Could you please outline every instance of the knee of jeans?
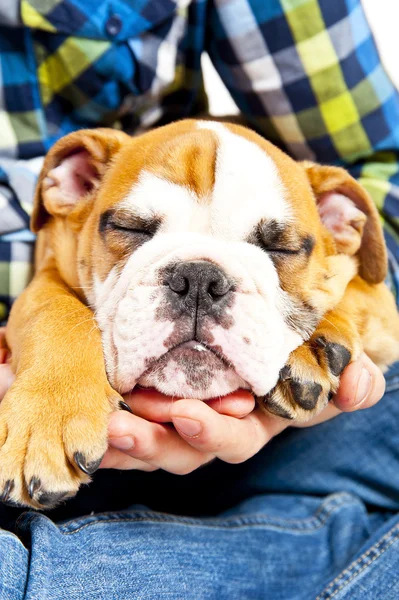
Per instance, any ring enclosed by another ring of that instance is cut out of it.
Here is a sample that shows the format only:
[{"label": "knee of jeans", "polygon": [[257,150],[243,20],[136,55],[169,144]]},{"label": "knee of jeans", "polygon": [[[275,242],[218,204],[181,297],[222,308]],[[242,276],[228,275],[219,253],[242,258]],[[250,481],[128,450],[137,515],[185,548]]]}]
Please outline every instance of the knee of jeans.
[{"label": "knee of jeans", "polygon": [[29,561],[29,554],[19,538],[14,534],[4,530],[0,530],[0,598],[10,600],[21,600],[24,598],[28,573]]}]

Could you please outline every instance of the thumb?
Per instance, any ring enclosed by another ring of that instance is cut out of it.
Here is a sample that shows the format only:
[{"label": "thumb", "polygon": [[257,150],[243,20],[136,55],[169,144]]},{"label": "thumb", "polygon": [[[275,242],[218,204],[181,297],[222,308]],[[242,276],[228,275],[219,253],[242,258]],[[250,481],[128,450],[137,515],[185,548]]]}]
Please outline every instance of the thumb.
[{"label": "thumb", "polygon": [[363,353],[358,360],[348,365],[341,376],[339,388],[333,400],[334,405],[342,411],[349,412],[370,407],[377,403],[382,397],[385,391],[385,380],[383,375],[379,368],[375,365],[367,355]]}]

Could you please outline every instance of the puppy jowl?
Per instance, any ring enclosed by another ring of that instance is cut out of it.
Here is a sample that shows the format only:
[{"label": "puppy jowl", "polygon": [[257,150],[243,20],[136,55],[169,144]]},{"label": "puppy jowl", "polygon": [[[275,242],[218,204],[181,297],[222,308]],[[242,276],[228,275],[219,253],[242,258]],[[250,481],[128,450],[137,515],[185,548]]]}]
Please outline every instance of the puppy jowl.
[{"label": "puppy jowl", "polygon": [[31,227],[38,233],[38,258],[34,280],[13,307],[7,335],[18,377],[0,407],[0,487],[6,500],[39,508],[72,496],[90,476],[107,448],[107,423],[110,412],[118,406],[121,396],[138,385],[154,388],[170,396],[205,399],[222,396],[240,388],[252,391],[262,408],[284,419],[305,421],[322,409],[336,390],[342,370],[364,350],[383,368],[399,357],[399,326],[394,302],[383,282],[386,270],[386,253],[377,212],[366,192],[342,169],[306,163],[298,164],[255,133],[238,126],[202,121],[182,121],[134,138],[113,130],[78,131],[60,140],[47,155],[38,185]]}]

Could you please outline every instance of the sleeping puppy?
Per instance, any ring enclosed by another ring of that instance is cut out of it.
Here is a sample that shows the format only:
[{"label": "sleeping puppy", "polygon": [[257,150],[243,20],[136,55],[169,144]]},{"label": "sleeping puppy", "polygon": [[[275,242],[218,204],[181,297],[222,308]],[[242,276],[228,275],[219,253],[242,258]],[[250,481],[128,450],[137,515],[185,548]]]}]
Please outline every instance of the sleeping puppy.
[{"label": "sleeping puppy", "polygon": [[12,309],[7,335],[17,379],[0,405],[0,489],[3,500],[38,508],[49,507],[75,494],[81,484],[89,481],[107,448],[107,420],[124,395],[139,383],[172,396],[207,399],[242,388],[251,390],[263,409],[290,421],[305,421],[324,408],[338,386],[341,371],[364,350],[383,369],[399,358],[399,322],[394,300],[383,283],[388,263],[378,214],[366,191],[342,169],[295,161],[251,131],[237,125],[188,120],[172,124],[133,139],[116,130],[83,130],[70,134],[56,143],[46,158],[38,184],[31,226],[38,234],[36,275]]}]

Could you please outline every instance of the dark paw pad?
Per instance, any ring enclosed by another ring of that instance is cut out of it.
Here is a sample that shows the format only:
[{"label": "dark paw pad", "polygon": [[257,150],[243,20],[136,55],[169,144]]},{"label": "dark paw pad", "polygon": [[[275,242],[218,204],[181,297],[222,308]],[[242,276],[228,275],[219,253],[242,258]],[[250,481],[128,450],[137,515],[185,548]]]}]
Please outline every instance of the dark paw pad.
[{"label": "dark paw pad", "polygon": [[95,461],[88,461],[84,454],[80,452],[76,452],[74,455],[74,459],[77,465],[84,473],[88,475],[92,475],[98,468],[101,462],[103,457]]},{"label": "dark paw pad", "polygon": [[296,404],[305,410],[313,410],[316,406],[317,403],[322,392],[322,386],[318,383],[309,381],[301,382],[293,378],[290,367],[287,365],[280,371],[280,381],[291,398],[294,405]]},{"label": "dark paw pad", "polygon": [[327,361],[330,370],[333,375],[339,376],[350,361],[351,359],[351,355],[349,351],[343,345],[335,343],[328,343],[324,337],[321,337],[316,340],[316,342],[324,351]]},{"label": "dark paw pad", "polygon": [[322,387],[320,384],[313,382],[299,382],[295,380],[291,380],[290,384],[292,396],[296,404],[305,410],[312,410],[315,408],[320,396],[322,392]]},{"label": "dark paw pad", "polygon": [[291,420],[294,418],[290,413],[290,412],[273,399],[272,395],[269,394],[264,397],[260,399],[260,400],[268,411],[273,414],[280,417]]}]

